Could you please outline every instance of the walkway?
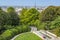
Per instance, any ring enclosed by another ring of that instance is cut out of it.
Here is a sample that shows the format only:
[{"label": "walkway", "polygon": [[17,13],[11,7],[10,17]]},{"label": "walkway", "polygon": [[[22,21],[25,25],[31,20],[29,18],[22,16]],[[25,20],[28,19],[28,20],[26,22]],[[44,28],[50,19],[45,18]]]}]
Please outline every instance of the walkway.
[{"label": "walkway", "polygon": [[39,31],[33,31],[34,35],[35,34],[44,40],[60,40],[57,36],[47,31],[41,30]]}]

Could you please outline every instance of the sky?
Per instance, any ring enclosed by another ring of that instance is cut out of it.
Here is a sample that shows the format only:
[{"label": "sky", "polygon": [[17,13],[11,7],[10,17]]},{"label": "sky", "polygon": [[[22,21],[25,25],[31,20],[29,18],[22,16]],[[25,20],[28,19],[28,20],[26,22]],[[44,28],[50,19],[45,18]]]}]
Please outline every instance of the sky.
[{"label": "sky", "polygon": [[60,0],[0,0],[0,6],[34,6],[36,1],[36,6],[48,6],[52,5],[56,6],[60,6]]}]

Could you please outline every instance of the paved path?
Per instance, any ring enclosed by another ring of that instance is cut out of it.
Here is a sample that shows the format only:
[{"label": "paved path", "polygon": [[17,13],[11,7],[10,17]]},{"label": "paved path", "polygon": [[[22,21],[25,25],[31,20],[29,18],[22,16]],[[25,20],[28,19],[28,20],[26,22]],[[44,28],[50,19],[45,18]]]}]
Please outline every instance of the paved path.
[{"label": "paved path", "polygon": [[44,40],[60,40],[60,38],[59,38],[54,34],[48,31],[43,30],[37,31],[37,28],[32,26],[31,28],[31,32],[35,33],[35,34]]},{"label": "paved path", "polygon": [[33,33],[34,33],[38,36],[44,40],[60,40],[57,36],[47,31],[39,30],[41,31],[33,31]]},{"label": "paved path", "polygon": [[42,36],[46,36],[38,31],[34,32],[32,33],[34,33],[38,36],[44,40],[50,39],[47,37],[45,38]]}]

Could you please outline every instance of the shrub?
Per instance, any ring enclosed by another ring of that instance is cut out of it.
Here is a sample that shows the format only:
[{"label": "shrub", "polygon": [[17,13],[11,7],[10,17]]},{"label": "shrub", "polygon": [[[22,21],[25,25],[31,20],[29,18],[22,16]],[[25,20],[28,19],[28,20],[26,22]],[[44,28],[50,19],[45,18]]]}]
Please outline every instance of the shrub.
[{"label": "shrub", "polygon": [[14,26],[8,25],[2,25],[4,26],[0,26],[0,34],[1,34],[6,30],[14,28]]},{"label": "shrub", "polygon": [[50,29],[54,29],[58,27],[60,27],[60,16],[58,16],[55,20],[50,23],[51,27],[50,25]]},{"label": "shrub", "polygon": [[1,40],[9,40],[14,36],[20,33],[26,32],[31,30],[30,29],[28,26],[24,25],[22,26],[18,26],[12,29],[7,30],[1,34],[0,39]]},{"label": "shrub", "polygon": [[47,24],[43,22],[44,23],[42,23],[37,27],[39,31],[41,29],[45,29],[45,28]]},{"label": "shrub", "polygon": [[19,33],[22,33],[22,27],[18,26],[14,28],[17,29]]},{"label": "shrub", "polygon": [[4,40],[9,40],[12,36],[12,32],[13,31],[7,30],[1,35],[1,39]]},{"label": "shrub", "polygon": [[12,31],[12,36],[17,35],[19,33],[17,29],[14,28],[9,30]]},{"label": "shrub", "polygon": [[24,33],[25,32],[30,31],[30,30],[29,26],[25,25],[22,27]]},{"label": "shrub", "polygon": [[20,33],[30,31],[30,27],[26,25],[21,25],[23,26],[18,26],[14,29],[17,29]]},{"label": "shrub", "polygon": [[14,26],[8,25],[4,25],[5,30],[6,29],[10,29],[14,28]]}]

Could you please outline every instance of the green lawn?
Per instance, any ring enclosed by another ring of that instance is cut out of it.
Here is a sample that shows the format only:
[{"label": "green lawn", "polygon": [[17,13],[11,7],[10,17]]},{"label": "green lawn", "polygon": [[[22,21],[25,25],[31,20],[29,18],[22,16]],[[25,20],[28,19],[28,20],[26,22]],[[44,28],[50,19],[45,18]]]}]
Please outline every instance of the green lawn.
[{"label": "green lawn", "polygon": [[30,32],[26,33],[24,33],[17,37],[15,40],[43,40],[41,38],[34,34]]}]

